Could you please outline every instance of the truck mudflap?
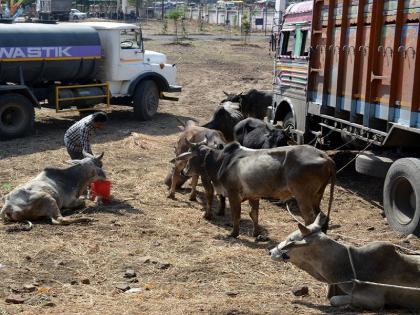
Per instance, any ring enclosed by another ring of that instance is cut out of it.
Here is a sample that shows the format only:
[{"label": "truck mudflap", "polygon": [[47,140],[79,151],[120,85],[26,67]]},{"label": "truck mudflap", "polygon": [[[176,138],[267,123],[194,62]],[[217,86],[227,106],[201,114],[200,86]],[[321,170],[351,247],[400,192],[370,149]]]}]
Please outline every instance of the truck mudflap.
[{"label": "truck mudflap", "polygon": [[181,92],[182,91],[182,87],[177,85],[169,85],[169,87],[166,92],[173,93],[177,92]]}]

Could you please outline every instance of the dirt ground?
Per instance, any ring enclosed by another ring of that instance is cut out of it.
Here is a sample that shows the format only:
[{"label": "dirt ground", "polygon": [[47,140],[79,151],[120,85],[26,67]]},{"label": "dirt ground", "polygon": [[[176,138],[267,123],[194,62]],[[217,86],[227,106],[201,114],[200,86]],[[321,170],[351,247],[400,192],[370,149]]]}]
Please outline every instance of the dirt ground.
[{"label": "dirt ground", "polygon": [[[107,127],[96,136],[93,147],[95,152],[105,151],[104,168],[113,185],[113,202],[108,206],[96,206],[92,203],[80,211],[64,213],[73,217],[87,216],[96,220],[90,225],[54,226],[46,222],[36,222],[32,232],[7,233],[5,225],[0,224],[0,314],[287,314],[353,314],[352,310],[331,308],[325,297],[325,286],[294,266],[272,261],[266,252],[297,227],[283,206],[265,201],[261,203],[260,222],[269,238],[268,242],[256,242],[251,235],[252,224],[247,214],[248,205],[244,202],[239,239],[227,239],[231,226],[229,208],[226,216],[207,221],[202,218],[202,202],[188,201],[189,186],[176,194],[177,200],[168,199],[163,181],[173,157],[173,145],[179,133],[180,121],[194,119],[201,123],[205,122],[223,96],[222,91],[237,92],[252,88],[271,89],[272,58],[268,54],[267,42],[262,38],[244,47],[239,40],[193,40],[185,45],[174,45],[167,41],[145,41],[146,48],[166,53],[170,62],[178,62],[178,83],[184,87],[178,103],[162,101],[157,115],[149,122],[139,122],[132,119],[130,108],[113,107]],[[381,215],[382,181],[358,175],[350,167],[338,176],[332,215],[332,234],[340,234],[361,240],[340,240],[357,244],[375,240],[386,240],[415,249],[420,248],[418,239],[403,244],[404,238],[391,231]],[[0,143],[0,190],[1,196],[31,178],[47,166],[64,167],[67,156],[62,142],[64,131],[79,117],[70,115],[59,115],[50,110],[38,110],[34,134],[29,137]],[[26,299],[24,304],[9,304],[4,300],[15,291]],[[296,285],[309,287],[309,296],[295,297],[291,290]],[[142,289],[135,293],[123,293],[116,287],[122,285]],[[349,159],[350,153],[336,155],[338,167]],[[124,278],[127,267],[137,272],[135,280]],[[145,25],[145,34],[155,34],[158,26]],[[329,191],[328,187],[321,208],[326,209]],[[25,284],[35,284],[35,288],[30,287],[24,292]]]}]

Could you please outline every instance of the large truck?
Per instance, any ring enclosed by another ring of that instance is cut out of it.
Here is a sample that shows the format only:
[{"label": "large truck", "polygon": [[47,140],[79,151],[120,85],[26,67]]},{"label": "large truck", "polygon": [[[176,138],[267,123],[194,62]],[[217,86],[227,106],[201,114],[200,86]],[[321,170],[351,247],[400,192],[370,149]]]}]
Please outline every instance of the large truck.
[{"label": "large truck", "polygon": [[272,35],[276,40],[273,84],[274,88],[273,104],[269,111],[269,119],[274,123],[278,122],[295,129],[296,140],[300,143],[311,143],[315,141],[341,138],[344,143],[348,143],[361,150],[355,162],[356,170],[360,173],[385,178],[383,192],[383,204],[388,223],[394,230],[406,234],[420,234],[420,53],[419,23],[420,19],[420,0],[414,0],[335,0],[314,0],[292,4],[286,8],[278,33]]},{"label": "large truck", "polygon": [[72,7],[72,0],[36,0],[36,9],[39,20],[48,20],[69,21],[69,14]]},{"label": "large truck", "polygon": [[111,104],[133,106],[135,119],[148,120],[156,113],[160,99],[178,100],[164,93],[181,92],[181,87],[176,84],[176,64],[168,64],[166,55],[144,49],[140,26],[130,24],[106,22],[87,22],[85,23],[42,24],[36,23],[0,24],[0,140],[23,136],[31,131],[34,123],[34,109],[42,107],[54,108],[58,112],[93,110],[98,103],[107,108]]}]

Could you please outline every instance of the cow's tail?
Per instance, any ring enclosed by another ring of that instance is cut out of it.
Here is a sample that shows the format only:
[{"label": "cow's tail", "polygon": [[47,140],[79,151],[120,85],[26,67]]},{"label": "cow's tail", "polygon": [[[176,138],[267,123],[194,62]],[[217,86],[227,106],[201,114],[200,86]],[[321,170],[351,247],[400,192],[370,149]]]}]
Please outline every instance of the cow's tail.
[{"label": "cow's tail", "polygon": [[9,227],[8,227],[4,230],[8,233],[18,232],[27,231],[31,231],[33,227],[33,226],[32,222],[27,220],[26,222],[25,220],[26,225],[24,224],[16,225]]},{"label": "cow's tail", "polygon": [[54,219],[52,218],[51,220],[53,225],[68,225],[78,223],[92,223],[93,221],[93,219],[89,218],[81,217],[83,218],[77,218],[59,217],[61,218]]},{"label": "cow's tail", "polygon": [[334,195],[334,191],[336,178],[336,174],[335,163],[333,162],[332,164],[330,176],[330,193],[328,207],[327,215],[325,223],[322,229],[325,234],[327,232],[330,218],[330,214],[332,206]]}]

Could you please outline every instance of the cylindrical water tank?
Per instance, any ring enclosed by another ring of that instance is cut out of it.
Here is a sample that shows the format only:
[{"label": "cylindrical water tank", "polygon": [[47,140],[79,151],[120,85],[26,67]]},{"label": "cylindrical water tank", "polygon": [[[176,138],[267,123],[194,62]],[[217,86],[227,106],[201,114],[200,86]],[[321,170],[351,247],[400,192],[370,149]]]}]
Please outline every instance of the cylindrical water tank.
[{"label": "cylindrical water tank", "polygon": [[63,83],[77,83],[87,81],[94,76],[101,54],[101,44],[97,31],[91,27],[84,25],[64,24],[17,23],[19,24],[0,24],[0,82],[9,82],[21,84],[34,85],[47,81],[59,81]]}]

